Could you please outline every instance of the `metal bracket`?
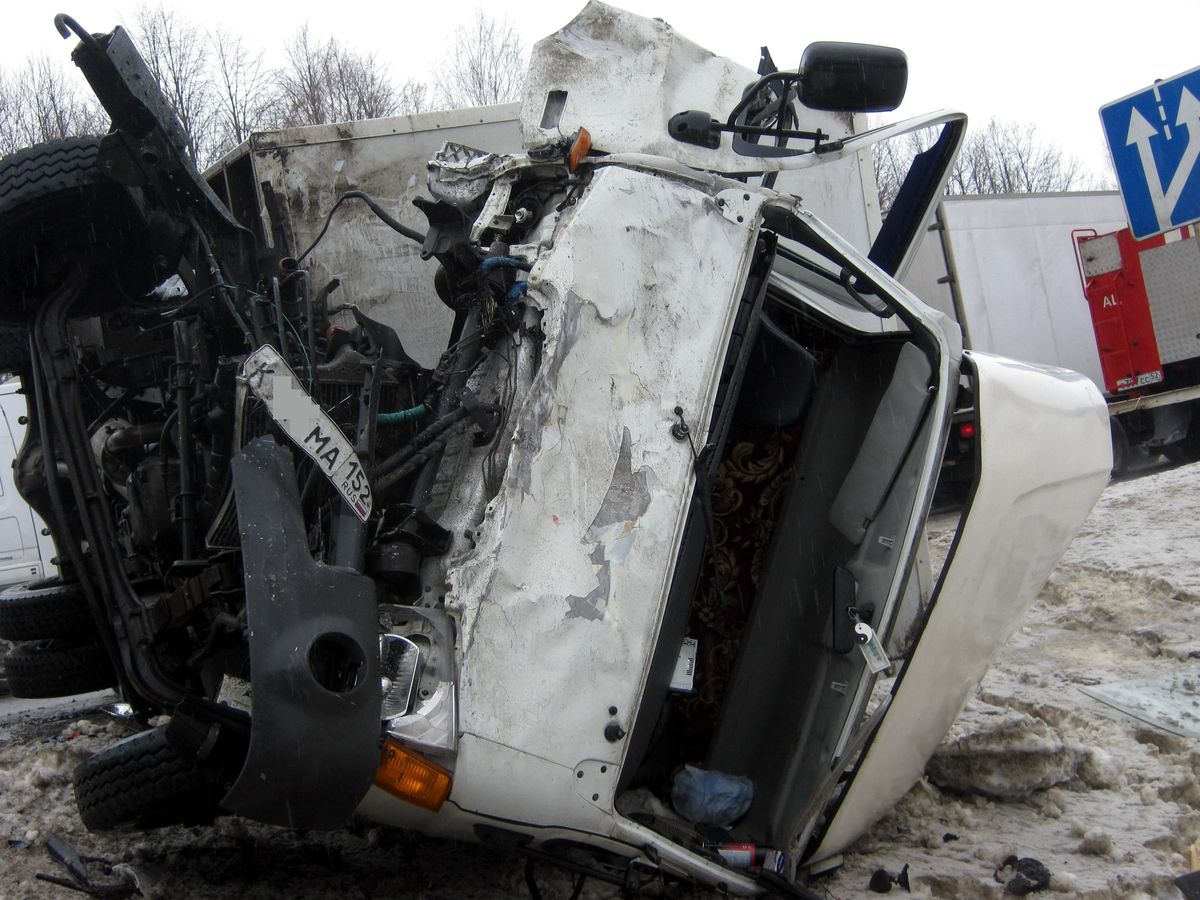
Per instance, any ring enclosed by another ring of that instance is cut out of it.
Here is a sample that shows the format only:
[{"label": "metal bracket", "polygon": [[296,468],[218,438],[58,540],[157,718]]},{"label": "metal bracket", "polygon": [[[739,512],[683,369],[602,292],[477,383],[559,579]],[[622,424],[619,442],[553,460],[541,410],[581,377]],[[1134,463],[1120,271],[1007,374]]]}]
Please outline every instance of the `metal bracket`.
[{"label": "metal bracket", "polygon": [[470,232],[470,241],[477,244],[485,232],[500,225],[496,220],[503,215],[511,196],[513,177],[506,177],[497,180],[488,196],[479,214],[472,225]]},{"label": "metal bracket", "polygon": [[604,811],[611,811],[613,795],[619,768],[616,764],[603,760],[585,760],[575,765],[573,777],[575,792],[591,804]]},{"label": "metal bracket", "polygon": [[716,194],[716,203],[719,210],[725,218],[747,228],[751,228],[756,226],[763,197],[755,191],[736,189],[726,189]]}]

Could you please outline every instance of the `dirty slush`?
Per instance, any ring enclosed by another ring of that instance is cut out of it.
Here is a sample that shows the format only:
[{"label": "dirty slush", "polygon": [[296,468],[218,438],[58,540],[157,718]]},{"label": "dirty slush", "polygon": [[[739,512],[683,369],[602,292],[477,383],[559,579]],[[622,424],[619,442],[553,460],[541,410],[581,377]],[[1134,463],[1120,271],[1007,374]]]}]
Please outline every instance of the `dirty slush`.
[{"label": "dirty slush", "polygon": [[[843,868],[817,886],[835,897],[871,897],[868,885],[878,869],[896,875],[907,864],[912,896],[1007,896],[1002,865],[1008,857],[1036,858],[1050,871],[1049,893],[1084,898],[1177,896],[1171,882],[1189,869],[1188,851],[1200,836],[1200,753],[1194,740],[1118,712],[1088,695],[1115,683],[1177,684],[1196,701],[1200,660],[1200,464],[1111,485],[931,762],[925,775],[896,808],[855,845]],[[123,725],[97,712],[61,706],[59,715],[9,715],[0,723],[0,894],[7,897],[62,897],[65,889],[37,879],[37,874],[66,875],[45,849],[50,834],[59,835],[81,853],[119,867],[107,877],[99,860],[88,863],[100,882],[132,872],[147,897],[356,897],[487,898],[528,897],[522,863],[473,846],[450,844],[375,826],[329,834],[290,832],[234,818],[220,818],[213,826],[108,834],[89,834],[80,823],[71,792],[70,775],[76,763],[127,733]],[[929,530],[934,557],[944,554],[952,536],[951,523],[935,522]],[[570,893],[567,877],[546,871],[538,876],[549,897]],[[1195,731],[1199,705],[1163,725]],[[619,896],[615,888],[589,883],[584,897]]]}]

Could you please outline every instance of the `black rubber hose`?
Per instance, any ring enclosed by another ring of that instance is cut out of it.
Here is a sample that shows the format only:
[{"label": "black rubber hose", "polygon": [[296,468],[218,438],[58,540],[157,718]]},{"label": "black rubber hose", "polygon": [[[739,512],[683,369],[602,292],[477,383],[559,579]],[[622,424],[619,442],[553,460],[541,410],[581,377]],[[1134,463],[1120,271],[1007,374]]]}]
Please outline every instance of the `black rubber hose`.
[{"label": "black rubber hose", "polygon": [[253,348],[253,338],[251,332],[236,307],[229,285],[225,282],[209,241],[194,216],[189,216],[189,220],[199,241],[209,269],[210,276],[230,315],[241,331],[248,347]]},{"label": "black rubber hose", "polygon": [[298,263],[306,258],[323,238],[331,223],[333,215],[343,202],[350,199],[359,199],[364,201],[375,214],[379,218],[392,229],[403,236],[420,244],[424,244],[426,235],[402,224],[388,213],[374,198],[362,191],[352,190],[341,195],[329,212],[325,222],[320,232],[307,249],[296,258]]},{"label": "black rubber hose", "polygon": [[446,442],[453,427],[462,423],[464,419],[460,418],[452,422],[449,427],[440,434],[430,440],[422,447],[413,451],[405,461],[396,469],[378,480],[374,485],[374,489],[379,496],[383,496],[397,484],[423,467],[432,460],[439,458]]},{"label": "black rubber hose", "polygon": [[470,413],[466,406],[459,406],[447,414],[438,418],[415,436],[404,446],[376,466],[371,477],[376,480],[383,479],[396,468],[404,464],[424,447],[430,444]]}]

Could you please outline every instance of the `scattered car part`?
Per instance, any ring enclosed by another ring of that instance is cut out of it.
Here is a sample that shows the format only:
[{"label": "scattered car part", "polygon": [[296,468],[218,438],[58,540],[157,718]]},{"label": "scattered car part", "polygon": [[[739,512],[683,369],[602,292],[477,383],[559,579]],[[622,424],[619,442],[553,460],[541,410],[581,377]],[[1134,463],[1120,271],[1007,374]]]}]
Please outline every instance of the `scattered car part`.
[{"label": "scattered car part", "polygon": [[1005,889],[1008,893],[1018,896],[1023,896],[1049,888],[1051,877],[1050,870],[1041,862],[1033,858],[1012,856],[1006,858],[994,873],[994,880],[1005,885]]},{"label": "scattered car part", "polygon": [[1184,900],[1200,900],[1200,871],[1193,871],[1175,878],[1172,883],[1179,888]]},{"label": "scattered car part", "polygon": [[875,893],[889,893],[894,885],[901,887],[906,891],[911,892],[909,877],[909,867],[906,863],[897,875],[893,876],[890,872],[882,868],[875,870],[872,874],[868,884],[868,889]]},{"label": "scattered car part", "polygon": [[119,899],[131,896],[143,896],[137,873],[125,864],[114,865],[104,858],[80,855],[77,850],[58,835],[50,832],[46,841],[46,849],[51,858],[62,864],[70,875],[69,879],[45,873],[36,873],[36,879],[95,897]]},{"label": "scattered car part", "polygon": [[1164,732],[1186,738],[1200,739],[1200,686],[1194,671],[1181,670],[1157,679],[1105,683],[1079,687],[1081,692],[1122,713]]}]

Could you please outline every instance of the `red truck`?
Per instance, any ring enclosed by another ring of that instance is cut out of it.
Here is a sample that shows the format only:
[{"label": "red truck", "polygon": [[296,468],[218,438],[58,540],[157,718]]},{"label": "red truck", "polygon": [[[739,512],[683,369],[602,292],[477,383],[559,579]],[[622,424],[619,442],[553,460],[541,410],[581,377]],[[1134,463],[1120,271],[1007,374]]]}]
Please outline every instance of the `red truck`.
[{"label": "red truck", "polygon": [[1200,397],[1200,240],[1195,226],[1187,226],[1141,240],[1135,239],[1128,228],[1100,235],[1090,228],[1073,231],[1079,271],[1090,311],[1111,419],[1114,448],[1114,474],[1125,468],[1131,446],[1162,453],[1177,461],[1200,460],[1200,417],[1197,402]]}]

